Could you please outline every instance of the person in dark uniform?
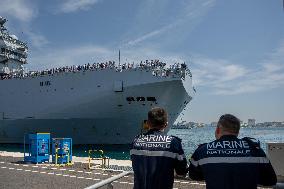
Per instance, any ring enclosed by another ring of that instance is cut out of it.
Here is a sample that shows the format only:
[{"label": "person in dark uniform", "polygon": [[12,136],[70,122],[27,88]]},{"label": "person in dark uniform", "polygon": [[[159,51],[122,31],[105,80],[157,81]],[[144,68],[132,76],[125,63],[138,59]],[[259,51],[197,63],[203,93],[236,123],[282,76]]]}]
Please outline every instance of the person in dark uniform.
[{"label": "person in dark uniform", "polygon": [[172,136],[167,135],[164,130],[167,126],[167,114],[165,110],[161,108],[154,108],[148,112],[148,119],[147,123],[149,127],[149,131],[136,137],[135,138],[132,144],[132,148],[130,152],[134,174],[134,189],[170,189],[173,187],[174,177],[174,170],[177,175],[185,176],[187,169],[187,162],[182,148],[181,141],[178,137]]},{"label": "person in dark uniform", "polygon": [[260,144],[251,138],[245,138],[239,139],[238,136],[240,128],[240,120],[234,116],[229,114],[220,116],[215,133],[216,140],[212,142],[205,144],[199,146],[191,157],[189,169],[189,177],[194,180],[205,180],[207,189],[256,189],[257,185],[272,186],[276,184],[277,180],[276,175],[272,166],[264,151],[260,148]]}]

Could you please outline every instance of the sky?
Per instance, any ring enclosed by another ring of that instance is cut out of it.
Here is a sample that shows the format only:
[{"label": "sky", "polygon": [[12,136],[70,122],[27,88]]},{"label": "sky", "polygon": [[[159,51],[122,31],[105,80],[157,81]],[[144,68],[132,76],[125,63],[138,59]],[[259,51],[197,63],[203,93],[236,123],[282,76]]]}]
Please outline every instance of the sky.
[{"label": "sky", "polygon": [[192,121],[208,123],[218,120],[221,114],[230,113],[235,115],[245,122],[250,118],[255,118],[257,122],[272,121],[284,121],[284,15],[283,0],[164,0],[51,0],[47,1],[29,0],[0,0],[0,15],[8,19],[7,26],[11,34],[15,34],[20,39],[28,43],[29,49],[29,63],[27,67],[31,70],[39,70],[66,65],[81,65],[86,63],[118,59],[118,50],[121,50],[122,60],[135,61],[150,59],[158,59],[171,63],[178,61],[185,61],[189,66],[193,74],[193,83],[197,91],[192,101],[181,115],[178,120]]}]

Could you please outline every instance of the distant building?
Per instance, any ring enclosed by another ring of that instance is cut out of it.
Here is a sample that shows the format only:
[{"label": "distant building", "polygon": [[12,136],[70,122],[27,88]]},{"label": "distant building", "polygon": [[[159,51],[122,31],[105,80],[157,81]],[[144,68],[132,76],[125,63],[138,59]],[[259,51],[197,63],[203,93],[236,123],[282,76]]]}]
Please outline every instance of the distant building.
[{"label": "distant building", "polygon": [[256,127],[284,127],[284,122],[280,122],[272,121],[273,122],[268,122],[258,123],[257,122]]},{"label": "distant building", "polygon": [[211,126],[213,127],[217,127],[217,124],[219,123],[215,122],[211,122]]},{"label": "distant building", "polygon": [[256,120],[254,119],[248,119],[248,126],[251,127],[255,127],[256,125]]}]

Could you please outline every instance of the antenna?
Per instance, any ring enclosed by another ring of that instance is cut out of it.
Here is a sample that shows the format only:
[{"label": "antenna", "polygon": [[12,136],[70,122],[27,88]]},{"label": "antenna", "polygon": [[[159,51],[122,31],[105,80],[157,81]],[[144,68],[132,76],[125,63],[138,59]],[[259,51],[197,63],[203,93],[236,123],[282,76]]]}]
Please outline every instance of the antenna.
[{"label": "antenna", "polygon": [[119,51],[119,66],[120,64],[120,49]]}]

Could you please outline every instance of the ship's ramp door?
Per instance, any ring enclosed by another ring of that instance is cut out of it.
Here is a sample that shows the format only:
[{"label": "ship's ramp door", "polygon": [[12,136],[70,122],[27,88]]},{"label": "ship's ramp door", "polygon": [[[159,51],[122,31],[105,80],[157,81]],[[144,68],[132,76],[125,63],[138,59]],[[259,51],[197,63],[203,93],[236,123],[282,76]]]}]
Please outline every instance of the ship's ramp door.
[{"label": "ship's ramp door", "polygon": [[123,92],[123,81],[119,80],[120,81],[114,81],[114,85],[113,88],[114,92]]}]

